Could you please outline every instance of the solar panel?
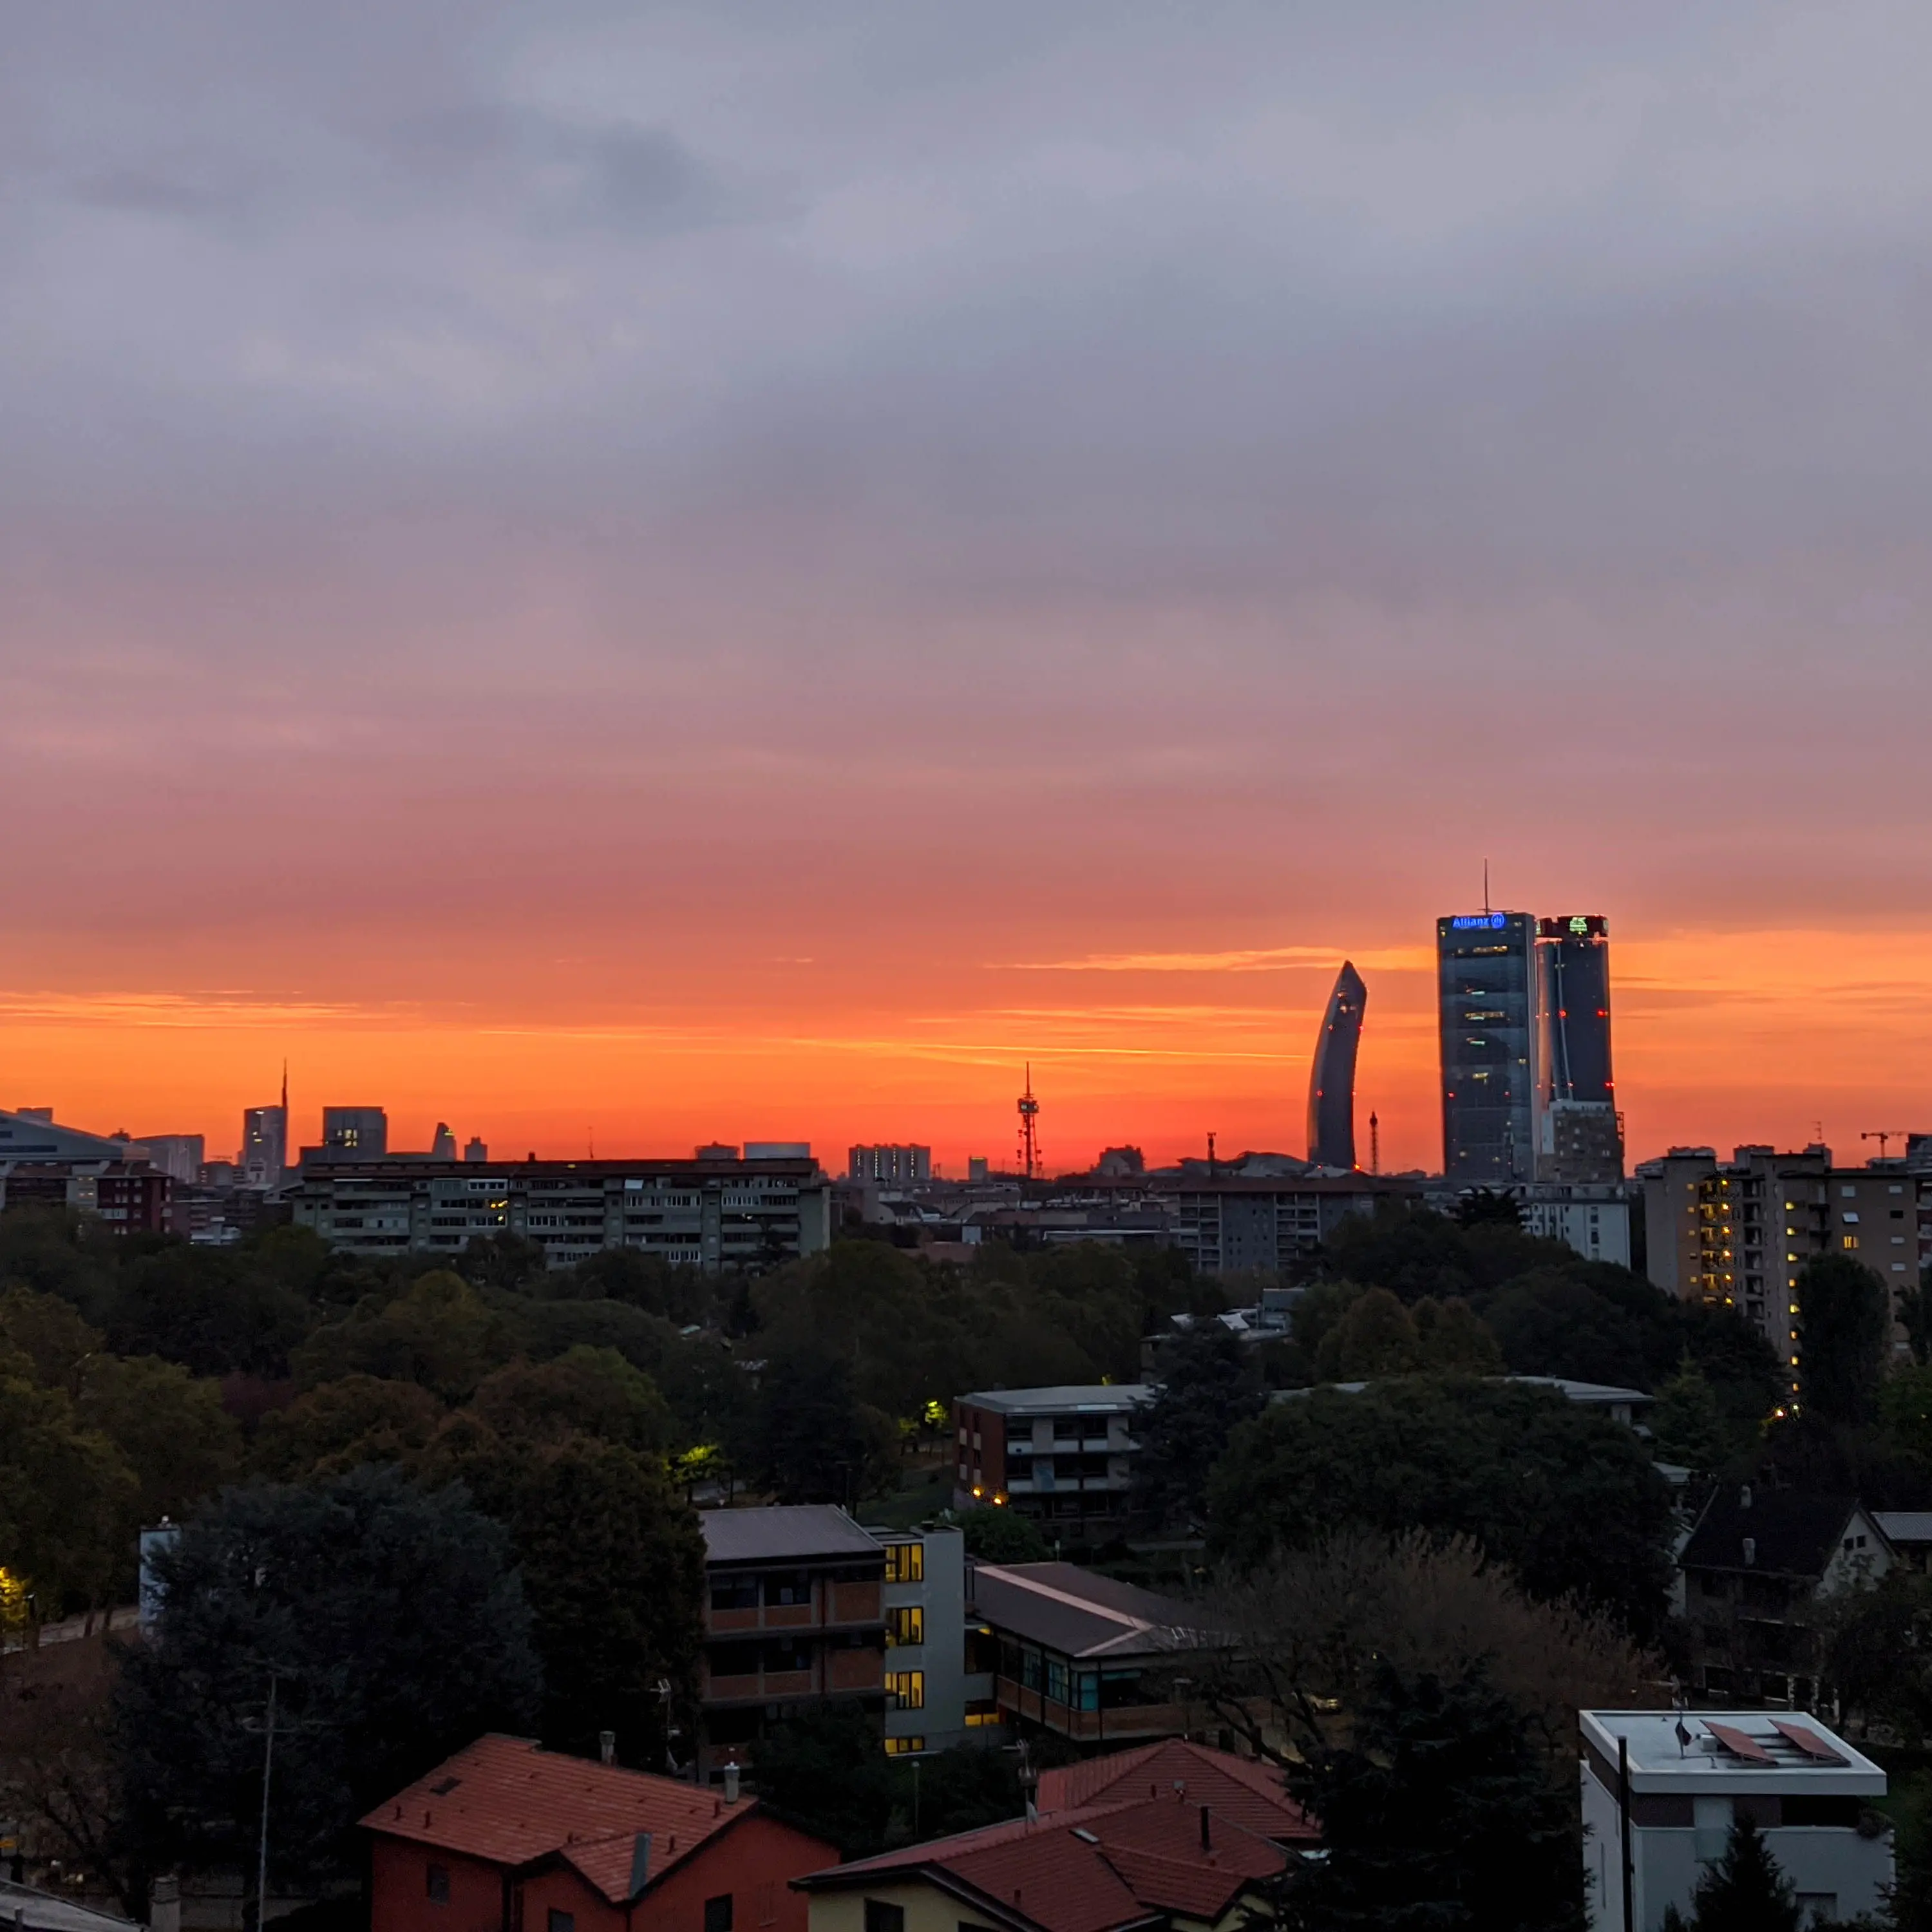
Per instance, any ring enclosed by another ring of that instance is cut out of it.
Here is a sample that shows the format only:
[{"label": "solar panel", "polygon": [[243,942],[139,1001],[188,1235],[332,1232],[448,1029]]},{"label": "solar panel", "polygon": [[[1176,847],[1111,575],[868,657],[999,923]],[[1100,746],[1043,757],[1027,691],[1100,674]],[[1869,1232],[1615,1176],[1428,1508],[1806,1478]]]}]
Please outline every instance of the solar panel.
[{"label": "solar panel", "polygon": [[1778,1732],[1808,1757],[1822,1763],[1845,1765],[1850,1761],[1809,1729],[1800,1725],[1774,1718],[1770,1720]]},{"label": "solar panel", "polygon": [[1706,1720],[1706,1728],[1727,1751],[1748,1764],[1774,1767],[1776,1762],[1758,1742],[1737,1728]]}]

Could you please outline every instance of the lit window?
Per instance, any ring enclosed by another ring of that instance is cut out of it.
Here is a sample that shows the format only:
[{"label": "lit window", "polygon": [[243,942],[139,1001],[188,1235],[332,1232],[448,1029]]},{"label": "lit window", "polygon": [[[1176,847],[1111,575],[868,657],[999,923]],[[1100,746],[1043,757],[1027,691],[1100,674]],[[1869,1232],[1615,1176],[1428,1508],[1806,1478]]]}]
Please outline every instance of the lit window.
[{"label": "lit window", "polygon": [[924,1708],[925,1694],[924,1673],[922,1670],[886,1672],[884,1688],[898,1708],[920,1709]]},{"label": "lit window", "polygon": [[926,1749],[926,1738],[922,1736],[887,1737],[884,1742],[885,1753],[890,1756],[914,1754],[922,1752]]},{"label": "lit window", "polygon": [[885,1582],[894,1584],[917,1582],[923,1580],[923,1543],[910,1542],[888,1545],[886,1552]]},{"label": "lit window", "polygon": [[1859,1246],[1859,1240],[1858,1236],[1852,1234],[1846,1234],[1843,1238],[1843,1246],[1846,1250],[1857,1250]]},{"label": "lit window", "polygon": [[886,1612],[886,1636],[888,1646],[917,1645],[923,1642],[923,1607],[915,1605],[890,1607]]}]

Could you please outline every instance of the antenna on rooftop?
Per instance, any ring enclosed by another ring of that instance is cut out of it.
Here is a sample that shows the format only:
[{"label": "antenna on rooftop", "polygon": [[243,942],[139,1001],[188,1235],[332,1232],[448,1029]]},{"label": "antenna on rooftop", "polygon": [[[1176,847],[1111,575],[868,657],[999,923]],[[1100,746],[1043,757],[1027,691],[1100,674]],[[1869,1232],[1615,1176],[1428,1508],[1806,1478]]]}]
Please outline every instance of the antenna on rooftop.
[{"label": "antenna on rooftop", "polygon": [[1490,862],[1486,857],[1484,861],[1484,910],[1486,915],[1490,910]]},{"label": "antenna on rooftop", "polygon": [[1379,1174],[1378,1119],[1376,1112],[1372,1110],[1370,1122],[1371,1148],[1371,1174]]}]

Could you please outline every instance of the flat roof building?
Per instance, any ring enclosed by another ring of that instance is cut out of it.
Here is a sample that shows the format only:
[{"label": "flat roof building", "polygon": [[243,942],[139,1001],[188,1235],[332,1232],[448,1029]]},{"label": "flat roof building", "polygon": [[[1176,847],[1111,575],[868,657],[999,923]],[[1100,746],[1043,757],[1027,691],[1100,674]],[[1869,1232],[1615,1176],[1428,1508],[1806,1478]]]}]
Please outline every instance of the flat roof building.
[{"label": "flat roof building", "polygon": [[956,1399],[953,1411],[956,1442],[954,1506],[963,1508],[988,1502],[1034,1520],[1048,1536],[1082,1544],[1106,1540],[1123,1527],[1138,1444],[1131,1418],[1156,1393],[1142,1384],[1056,1386],[1033,1389],[976,1392]]},{"label": "flat roof building", "polygon": [[1659,1932],[1669,1910],[1689,1918],[1698,1878],[1724,1856],[1734,1821],[1748,1817],[1762,1832],[1768,1852],[1792,1886],[1807,1920],[1847,1920],[1881,1910],[1894,1871],[1889,1833],[1866,1825],[1870,1808],[1887,1791],[1886,1773],[1808,1712],[1583,1710],[1580,1714],[1586,1862],[1592,1932],[1622,1932],[1627,1880],[1634,1932]]}]

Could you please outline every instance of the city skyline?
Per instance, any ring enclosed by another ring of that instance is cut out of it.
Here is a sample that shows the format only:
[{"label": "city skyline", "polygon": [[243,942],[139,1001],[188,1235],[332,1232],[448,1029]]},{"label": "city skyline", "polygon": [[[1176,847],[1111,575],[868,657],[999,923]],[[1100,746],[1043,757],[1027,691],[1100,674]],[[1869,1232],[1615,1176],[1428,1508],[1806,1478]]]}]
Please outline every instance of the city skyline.
[{"label": "city skyline", "polygon": [[1917,775],[1931,680],[1916,262],[1932,235],[1932,169],[1912,77],[1932,52],[1932,20],[1877,3],[1588,9],[1532,35],[1516,7],[1361,8],[988,4],[964,11],[457,5],[440,0],[268,15],[233,0],[158,13],[76,0],[11,22],[0,216],[16,351],[0,370],[0,752],[17,800],[0,858],[0,1096],[100,1125],[230,1136],[293,1059],[301,1143],[324,1099],[385,1098],[406,1145],[442,1120],[520,1148],[687,1145],[722,1132],[1004,1153],[1018,1069],[1033,1063],[1049,1162],[1131,1136],[1157,1150],[1302,1142],[1308,1052],[1336,964],[1352,957],[1374,988],[1358,1111],[1380,1118],[1385,1166],[1439,1160],[1427,922],[1495,877],[1496,903],[1604,910],[1618,935],[1617,1063],[1630,1152],[1910,1125],[1932,1069],[1932,810]]}]

